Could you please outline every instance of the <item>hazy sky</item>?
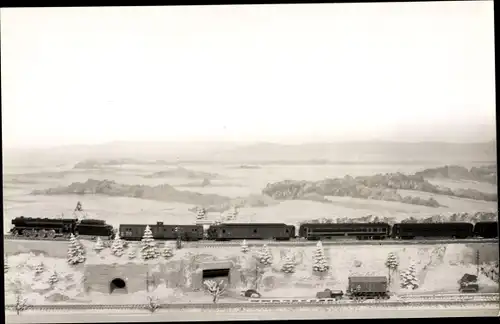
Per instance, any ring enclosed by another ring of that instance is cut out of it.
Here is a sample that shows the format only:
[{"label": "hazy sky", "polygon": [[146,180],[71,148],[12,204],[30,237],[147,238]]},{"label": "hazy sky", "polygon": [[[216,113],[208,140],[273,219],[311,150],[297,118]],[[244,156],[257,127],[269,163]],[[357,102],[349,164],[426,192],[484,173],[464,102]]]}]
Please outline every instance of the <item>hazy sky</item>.
[{"label": "hazy sky", "polygon": [[328,140],[353,140],[379,138],[398,140],[489,140],[494,138],[495,111],[493,1],[418,3],[213,6],[197,7],[53,8],[1,9],[2,117],[4,146],[40,146],[66,144],[88,144],[119,140],[156,140],[160,141],[215,140],[273,141],[286,142]]}]

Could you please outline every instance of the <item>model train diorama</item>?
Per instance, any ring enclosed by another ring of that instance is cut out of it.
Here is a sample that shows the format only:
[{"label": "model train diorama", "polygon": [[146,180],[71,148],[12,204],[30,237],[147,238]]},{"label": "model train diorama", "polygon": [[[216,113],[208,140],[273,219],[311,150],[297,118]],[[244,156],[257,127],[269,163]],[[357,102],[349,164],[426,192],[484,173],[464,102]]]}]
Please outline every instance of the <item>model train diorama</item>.
[{"label": "model train diorama", "polygon": [[[154,238],[158,240],[173,240],[192,241],[209,240],[213,241],[250,240],[268,240],[285,241],[301,239],[310,240],[333,240],[337,238],[352,238],[360,240],[382,240],[386,239],[403,240],[433,238],[448,238],[465,239],[472,238],[485,239],[498,238],[498,222],[479,222],[475,224],[463,222],[437,223],[397,223],[393,225],[386,223],[340,223],[336,224],[312,223],[302,223],[297,230],[295,226],[282,223],[235,223],[213,224],[206,228],[202,225],[184,225],[166,224],[159,222],[149,226]],[[142,239],[147,224],[121,224],[116,230],[103,220],[63,218],[32,218],[20,216],[12,220],[13,226],[9,233],[15,236],[23,236],[29,238],[44,238],[67,237],[74,235],[111,238],[117,230],[123,240],[138,241]]]}]

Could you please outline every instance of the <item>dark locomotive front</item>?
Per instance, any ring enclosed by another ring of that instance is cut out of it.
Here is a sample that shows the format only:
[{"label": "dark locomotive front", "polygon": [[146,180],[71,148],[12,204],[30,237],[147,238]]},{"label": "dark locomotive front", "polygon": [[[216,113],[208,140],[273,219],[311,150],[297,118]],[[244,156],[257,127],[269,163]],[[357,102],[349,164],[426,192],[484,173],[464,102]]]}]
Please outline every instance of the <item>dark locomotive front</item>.
[{"label": "dark locomotive front", "polygon": [[208,239],[212,240],[222,241],[248,239],[263,240],[269,239],[270,240],[289,240],[295,237],[295,227],[282,223],[261,223],[263,224],[255,223],[229,223],[227,224],[211,225],[208,230]]},{"label": "dark locomotive front", "polygon": [[304,223],[299,228],[299,237],[309,240],[332,239],[342,237],[354,237],[360,240],[369,239],[381,240],[387,238],[390,234],[390,225],[386,223],[342,223],[336,224]]},{"label": "dark locomotive front", "polygon": [[464,239],[473,236],[473,225],[469,223],[455,223],[402,223],[394,224],[392,228],[392,237],[396,239],[412,239],[420,237],[425,238],[429,238],[433,237],[440,238],[453,238]]},{"label": "dark locomotive front", "polygon": [[[159,240],[176,240],[180,237],[181,241],[197,241],[202,240],[204,231],[202,225],[166,225],[162,222],[158,222],[154,225],[149,225],[151,231],[154,239]],[[119,228],[121,238],[125,240],[134,241],[140,241],[142,238],[147,225],[143,224],[122,224]]]}]

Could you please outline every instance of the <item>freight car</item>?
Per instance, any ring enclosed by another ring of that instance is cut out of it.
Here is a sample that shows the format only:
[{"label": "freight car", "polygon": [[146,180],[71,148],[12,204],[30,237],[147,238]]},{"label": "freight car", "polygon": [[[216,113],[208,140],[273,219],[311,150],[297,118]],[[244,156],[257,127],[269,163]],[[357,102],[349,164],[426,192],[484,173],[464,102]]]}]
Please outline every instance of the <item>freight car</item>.
[{"label": "freight car", "polygon": [[479,222],[475,224],[473,232],[474,236],[482,238],[497,238],[498,236],[498,222]]},{"label": "freight car", "polygon": [[274,240],[289,240],[295,237],[295,228],[293,225],[289,225],[282,223],[228,223],[226,224],[213,225],[208,228],[207,234],[209,240],[223,241],[243,239],[250,239],[261,240],[265,239]]},{"label": "freight car", "polygon": [[113,227],[100,220],[85,220],[57,218],[52,219],[46,218],[34,218],[21,216],[12,220],[12,225],[14,225],[10,231],[12,235],[17,236],[21,235],[28,238],[52,238],[60,236],[68,237],[72,234],[77,235],[104,236],[109,237],[113,234]]},{"label": "freight car", "polygon": [[355,277],[353,276],[348,278],[348,286],[346,294],[350,299],[389,299],[388,282],[387,278],[382,276],[359,276]]},{"label": "freight car", "polygon": [[[198,241],[203,239],[203,235],[204,233],[202,225],[175,225],[165,224],[162,222],[158,222],[154,225],[149,225],[153,238],[157,240],[176,240],[180,238],[183,241]],[[140,241],[144,234],[145,229],[148,225],[144,224],[121,224],[119,227],[120,236],[123,240],[134,241]]]},{"label": "freight car", "polygon": [[336,237],[355,237],[360,240],[371,239],[382,240],[390,236],[391,226],[386,223],[349,223],[329,224],[305,223],[299,227],[299,237],[309,240],[332,239]]},{"label": "freight car", "polygon": [[397,239],[431,238],[432,237],[465,239],[473,236],[473,225],[470,223],[460,223],[399,223],[393,225],[391,234],[392,238]]}]

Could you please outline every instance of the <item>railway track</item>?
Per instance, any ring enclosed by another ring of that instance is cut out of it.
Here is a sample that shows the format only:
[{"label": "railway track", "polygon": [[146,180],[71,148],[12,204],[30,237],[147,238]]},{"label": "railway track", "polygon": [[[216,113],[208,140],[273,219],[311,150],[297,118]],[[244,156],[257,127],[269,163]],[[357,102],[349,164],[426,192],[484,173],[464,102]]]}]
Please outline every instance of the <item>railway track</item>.
[{"label": "railway track", "polygon": [[[174,310],[193,309],[226,309],[259,308],[265,307],[275,308],[291,306],[296,307],[344,307],[348,306],[352,307],[361,306],[384,307],[398,307],[406,305],[417,306],[422,305],[434,305],[438,306],[472,304],[498,303],[499,299],[499,294],[478,294],[471,296],[457,296],[453,299],[450,299],[451,295],[428,295],[427,298],[416,298],[424,296],[414,296],[400,299],[396,301],[392,300],[371,300],[359,301],[326,299],[251,299],[245,302],[222,303],[189,303],[157,304],[155,309],[170,309]],[[102,304],[98,305],[94,304],[65,304],[63,305],[29,305],[22,311],[33,311],[56,312],[71,311],[94,310],[152,310],[148,304]],[[16,305],[6,305],[5,309],[11,311],[16,311]]]},{"label": "railway track", "polygon": [[[347,245],[402,245],[431,244],[458,244],[481,243],[498,243],[498,238],[493,239],[432,239],[424,240],[420,239],[414,240],[350,240],[341,239],[333,240],[325,240],[321,242],[324,246]],[[264,245],[273,246],[313,246],[317,244],[317,241],[297,240],[285,241],[263,240],[246,240],[247,246],[260,246]],[[183,247],[192,248],[215,248],[233,246],[231,247],[241,246],[244,240],[233,240],[229,241],[208,241],[182,242]],[[46,238],[34,237],[15,236],[8,234],[4,234],[4,240],[37,241],[70,241],[67,237]],[[79,240],[94,240],[89,236],[79,236]],[[175,240],[163,241],[159,240],[156,242],[166,242],[175,243]],[[101,238],[105,243],[110,240],[107,238]]]}]

